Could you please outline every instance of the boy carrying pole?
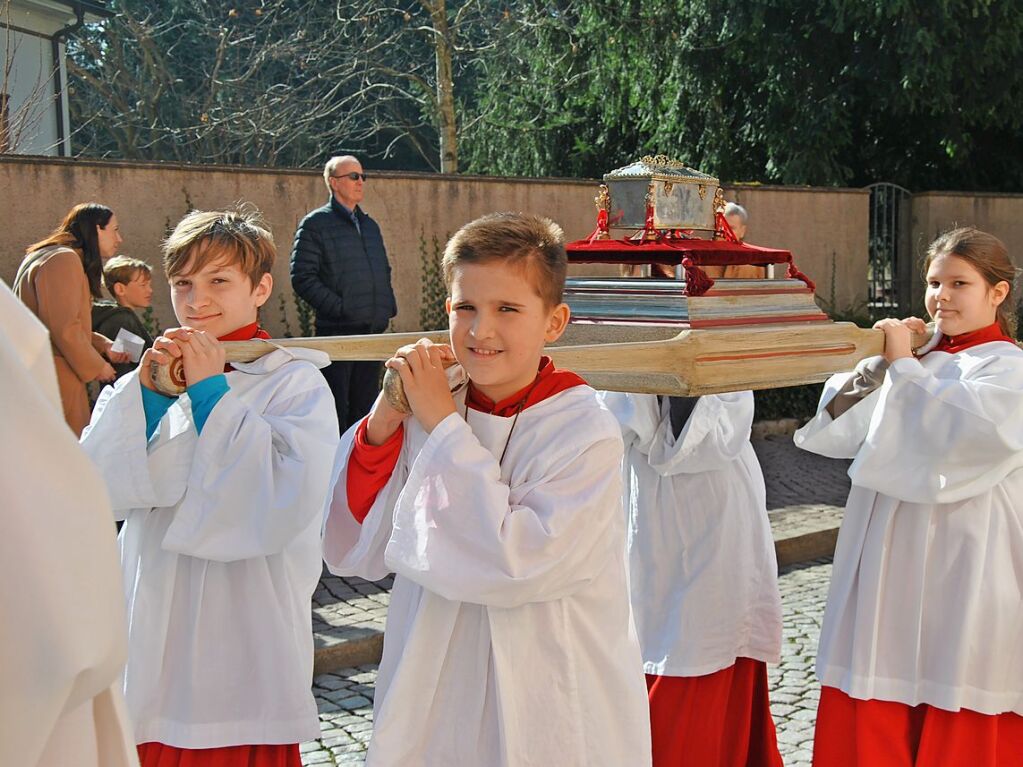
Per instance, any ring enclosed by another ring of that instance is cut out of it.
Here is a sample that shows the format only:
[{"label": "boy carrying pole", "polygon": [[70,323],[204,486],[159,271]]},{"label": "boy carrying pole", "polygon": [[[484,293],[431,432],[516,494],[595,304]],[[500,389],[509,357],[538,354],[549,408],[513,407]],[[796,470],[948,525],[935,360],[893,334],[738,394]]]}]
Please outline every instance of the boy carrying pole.
[{"label": "boy carrying pole", "polygon": [[[258,309],[270,297],[275,249],[270,233],[250,213],[197,211],[185,216],[164,244],[165,264],[179,327],[165,332],[143,356],[140,367],[103,392],[81,442],[105,477],[116,517],[126,519],[119,538],[128,607],[129,654],[124,687],[143,767],[300,767],[299,743],[319,736],[318,716],[311,690],[313,658],[310,599],[320,577],[319,536],[338,436],[333,399],[318,368],[329,363],[324,353],[298,349],[278,350],[254,362],[226,368],[223,341],[269,337],[257,324]],[[166,364],[180,357],[188,387],[180,398],[167,397],[153,391],[149,363]]]},{"label": "boy carrying pole", "polygon": [[[567,265],[561,230],[547,219],[517,214],[493,214],[466,225],[448,242],[443,263],[448,292],[451,346],[422,342],[402,349],[386,364],[400,374],[413,414],[407,418],[379,398],[369,416],[344,435],[338,459],[338,478],[324,536],[325,559],[333,572],[377,579],[396,572],[375,699],[375,730],[367,761],[369,767],[444,765],[611,767],[650,765],[650,735],[642,664],[630,613],[625,560],[625,523],[621,499],[622,440],[614,417],[599,405],[595,392],[572,372],[556,370],[542,348],[562,335],[570,314],[561,299]],[[443,368],[455,359],[468,376],[469,384],[452,394]]]}]

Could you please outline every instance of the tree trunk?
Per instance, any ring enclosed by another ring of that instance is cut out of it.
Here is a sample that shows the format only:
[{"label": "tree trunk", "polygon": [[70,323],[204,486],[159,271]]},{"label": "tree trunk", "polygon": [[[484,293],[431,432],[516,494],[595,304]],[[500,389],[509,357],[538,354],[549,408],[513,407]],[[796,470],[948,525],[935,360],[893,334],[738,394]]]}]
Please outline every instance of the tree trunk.
[{"label": "tree trunk", "polygon": [[446,0],[434,0],[427,4],[433,21],[434,33],[433,37],[436,65],[437,126],[439,139],[440,161],[440,172],[445,173],[458,173],[458,155],[452,60],[453,42],[449,28],[446,7]]}]

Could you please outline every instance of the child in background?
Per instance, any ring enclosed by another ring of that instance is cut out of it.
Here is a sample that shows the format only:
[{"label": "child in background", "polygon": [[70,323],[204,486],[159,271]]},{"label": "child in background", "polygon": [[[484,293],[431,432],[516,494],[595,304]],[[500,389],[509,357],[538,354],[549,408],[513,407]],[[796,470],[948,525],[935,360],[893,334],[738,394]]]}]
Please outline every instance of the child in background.
[{"label": "child in background", "polygon": [[[338,439],[333,399],[318,368],[329,363],[323,352],[283,348],[252,362],[226,368],[223,341],[269,337],[257,325],[257,309],[270,298],[275,250],[269,231],[250,213],[196,211],[184,217],[163,245],[174,310],[181,327],[166,331],[143,356],[139,369],[104,390],[81,442],[106,479],[116,516],[126,519],[119,539],[128,605],[129,653],[124,688],[143,767],[300,767],[299,743],[319,736],[317,709],[311,691],[313,656],[310,601],[321,572],[319,536]],[[152,389],[150,363],[165,364],[181,358],[188,387],[182,397],[166,397]]]},{"label": "child in background", "polygon": [[624,495],[627,516],[631,596],[649,690],[654,766],[705,765],[716,767],[782,767],[769,703],[766,663],[779,661],[782,627],[776,556],[767,514],[764,479],[749,437],[755,410],[751,391],[689,398],[603,392],[600,397],[620,421],[625,442]]},{"label": "child in background", "polygon": [[[118,255],[105,262],[103,268],[103,283],[106,289],[114,298],[114,302],[100,301],[94,302],[92,306],[93,330],[115,341],[123,328],[139,338],[144,342],[143,350],[152,346],[152,338],[136,312],[151,307],[153,291],[150,266],[145,261]],[[137,362],[118,363],[113,366],[118,378],[137,368]]]},{"label": "child in background", "polygon": [[827,456],[855,459],[849,471],[852,486],[839,536],[817,660],[817,675],[823,684],[816,725],[814,760],[816,767],[969,765],[979,767],[1018,765],[1023,751],[1023,487],[1023,353],[1011,339],[1015,269],[999,239],[972,228],[959,228],[940,237],[928,248],[925,304],[940,334],[932,350],[915,357],[910,334],[926,330],[922,319],[883,320],[875,325],[885,332],[885,357],[867,359],[852,373],[834,376],[825,386],[817,416],[795,435],[799,447]]},{"label": "child in background", "polygon": [[[407,419],[380,396],[369,416],[346,434],[338,457],[340,473],[325,530],[325,559],[333,572],[377,579],[396,572],[375,699],[374,730],[366,767],[482,766],[641,767],[650,763],[649,725],[639,650],[630,615],[625,562],[625,521],[621,504],[621,437],[613,417],[599,405],[595,392],[572,372],[556,370],[542,348],[560,336],[570,317],[562,298],[567,262],[561,229],[547,219],[519,214],[494,214],[464,225],[447,244],[443,261],[452,346],[422,342],[402,350],[386,364],[400,374],[413,414]],[[454,357],[470,381],[452,397],[443,366]]]}]

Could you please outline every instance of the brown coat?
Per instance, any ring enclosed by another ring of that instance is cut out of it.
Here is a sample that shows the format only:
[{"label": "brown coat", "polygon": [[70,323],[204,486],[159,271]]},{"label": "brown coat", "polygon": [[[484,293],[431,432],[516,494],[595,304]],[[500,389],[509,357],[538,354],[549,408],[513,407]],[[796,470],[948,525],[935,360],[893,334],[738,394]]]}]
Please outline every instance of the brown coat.
[{"label": "brown coat", "polygon": [[65,419],[76,435],[80,436],[91,417],[85,383],[97,379],[107,363],[101,353],[107,350],[111,341],[92,331],[91,298],[88,281],[79,254],[70,248],[49,247],[27,255],[19,272],[21,278],[15,285],[15,291],[26,305],[49,330]]}]

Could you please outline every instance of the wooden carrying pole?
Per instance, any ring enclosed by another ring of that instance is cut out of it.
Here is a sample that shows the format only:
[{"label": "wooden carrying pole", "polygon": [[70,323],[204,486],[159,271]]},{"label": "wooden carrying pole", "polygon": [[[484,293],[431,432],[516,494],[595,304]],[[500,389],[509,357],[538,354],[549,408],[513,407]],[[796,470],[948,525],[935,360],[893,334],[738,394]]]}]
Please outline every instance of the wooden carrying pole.
[{"label": "wooden carrying pole", "polygon": [[[850,370],[862,359],[883,353],[884,337],[883,331],[860,328],[850,323],[826,323],[767,325],[680,331],[667,327],[571,326],[564,344],[547,348],[557,366],[577,372],[597,389],[685,396],[770,388],[820,382],[834,373]],[[247,362],[281,347],[301,347],[325,351],[334,360],[387,360],[400,347],[427,337],[440,344],[448,341],[447,331],[432,332],[225,342],[228,362]],[[600,338],[609,342],[579,344],[574,342]],[[927,338],[914,336],[914,346],[922,345]]]}]

